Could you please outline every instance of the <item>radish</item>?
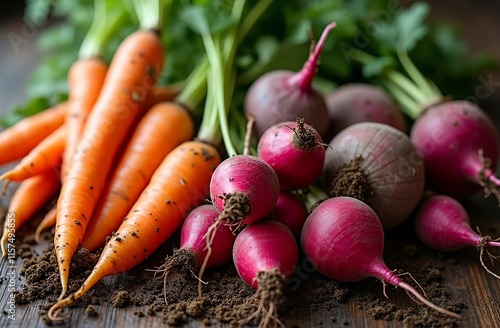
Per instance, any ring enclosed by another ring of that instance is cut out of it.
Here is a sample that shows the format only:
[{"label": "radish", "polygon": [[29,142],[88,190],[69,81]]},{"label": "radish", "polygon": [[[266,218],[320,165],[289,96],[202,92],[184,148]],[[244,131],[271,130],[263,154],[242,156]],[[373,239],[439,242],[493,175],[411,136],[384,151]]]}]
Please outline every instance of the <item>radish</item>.
[{"label": "radish", "polygon": [[322,186],[329,192],[331,197],[340,196],[347,196],[359,199],[367,203],[377,214],[385,229],[393,227],[404,221],[417,206],[423,192],[425,180],[423,162],[406,134],[385,124],[368,122],[363,122],[349,126],[332,139],[326,152],[325,163],[321,177]]},{"label": "radish", "polygon": [[278,200],[274,208],[267,218],[278,221],[288,227],[296,239],[299,240],[302,228],[305,221],[307,217],[307,213],[305,208],[299,198],[290,192],[284,191],[280,192]]},{"label": "radish", "polygon": [[[210,194],[213,206],[220,212],[216,219],[212,223],[205,235],[206,244],[209,252],[215,239],[215,232],[222,221],[226,221],[226,224],[236,231],[244,224],[249,224],[265,218],[273,209],[278,199],[279,193],[279,184],[277,176],[273,169],[265,162],[254,156],[244,154],[228,158],[218,165],[212,176],[210,184]],[[206,264],[204,263],[200,272],[202,274]],[[204,262],[208,261],[210,255],[207,255]]]},{"label": "radish", "polygon": [[393,100],[384,90],[376,86],[362,83],[353,83],[342,86],[330,93],[325,98],[330,118],[331,126],[329,129],[329,133],[332,137],[345,128],[353,124],[361,122],[373,122],[384,123],[404,132],[408,131],[407,130],[405,119]]},{"label": "radish", "polygon": [[[390,69],[385,69],[382,73],[382,82],[400,104],[400,108],[412,119],[416,120],[413,125],[410,134],[411,139],[419,153],[424,157],[427,182],[432,189],[456,198],[462,198],[473,194],[483,186],[486,198],[493,193],[500,203],[500,180],[494,174],[499,153],[500,139],[491,120],[486,113],[474,104],[468,101],[450,101],[448,97],[444,97],[436,85],[424,76],[412,62],[408,55],[406,46],[402,43],[397,46],[397,53],[401,64],[409,76]],[[365,53],[357,56],[364,62],[368,63],[374,59]],[[404,43],[404,38],[400,36],[400,41]]]},{"label": "radish", "polygon": [[210,193],[212,202],[217,209],[221,212],[219,216],[218,220],[226,220],[230,224],[249,224],[264,218],[271,212],[277,201],[279,194],[279,182],[276,174],[269,164],[254,156],[248,155],[236,155],[225,160],[216,168],[212,176],[210,184]]},{"label": "radish", "polygon": [[256,119],[254,130],[259,138],[269,126],[270,127],[281,122],[292,121],[297,117],[302,117],[318,131],[323,137],[327,131],[329,124],[328,112],[323,95],[312,86],[312,82],[317,69],[318,61],[323,45],[328,34],[337,24],[333,22],[326,27],[321,36],[317,44],[300,72],[295,73],[287,70],[279,70],[266,73],[259,78],[251,85],[245,98],[244,108],[246,113],[254,115]]},{"label": "radish", "polygon": [[499,138],[491,119],[476,105],[467,101],[453,101],[429,108],[415,122],[411,131],[411,139],[418,151],[423,155],[425,164],[427,180],[430,187],[448,195],[461,198],[471,195],[483,187],[487,197],[493,192],[500,201],[499,186],[500,188],[500,180],[494,176],[494,172],[499,154]]},{"label": "radish", "polygon": [[384,232],[380,221],[374,211],[367,205],[361,201],[350,197],[339,197],[326,200],[319,205],[309,216],[305,222],[301,236],[302,247],[305,255],[319,272],[332,279],[344,282],[354,282],[369,277],[374,277],[385,283],[400,287],[417,298],[421,302],[432,309],[451,316],[460,317],[454,313],[439,307],[429,301],[410,285],[401,280],[394,272],[387,268],[383,260]]},{"label": "radish", "polygon": [[[180,249],[174,251],[173,255],[166,258],[165,263],[161,266],[159,271],[164,271],[165,285],[169,272],[176,272],[185,274],[191,272],[194,276],[194,269],[201,267],[203,262],[207,259],[204,269],[219,266],[229,261],[233,244],[235,239],[235,235],[230,230],[228,226],[220,225],[216,229],[214,237],[216,241],[208,249],[206,244],[205,235],[213,223],[218,218],[219,212],[211,205],[201,205],[192,210],[185,219],[182,226],[180,234]],[[200,270],[200,274],[198,278],[201,281],[203,271]],[[201,297],[201,289],[199,293]]]},{"label": "radish", "polygon": [[435,195],[428,198],[420,207],[416,215],[415,226],[416,232],[420,240],[429,247],[439,251],[452,251],[457,250],[469,245],[477,247],[480,251],[480,262],[487,272],[500,280],[500,277],[489,270],[483,262],[483,258],[484,250],[489,256],[488,247],[500,246],[500,239],[494,240],[489,236],[482,236],[472,230],[468,214],[465,209],[457,200],[445,195]]},{"label": "radish", "polygon": [[277,124],[267,129],[261,137],[258,144],[258,157],[268,163],[274,170],[277,174],[279,181],[281,190],[294,190],[304,188],[316,181],[320,174],[322,169],[325,155],[324,145],[321,137],[316,130],[304,123],[304,119],[298,117],[296,122],[285,122]]},{"label": "radish", "polygon": [[257,289],[256,296],[260,302],[257,311],[241,323],[247,322],[257,316],[262,314],[261,326],[266,327],[271,319],[274,319],[277,323],[281,324],[275,316],[276,304],[282,294],[284,283],[292,274],[297,264],[298,258],[298,248],[295,240],[289,229],[281,223],[274,221],[260,221],[244,228],[237,236],[233,248],[233,259],[236,269],[242,280],[254,289]]}]

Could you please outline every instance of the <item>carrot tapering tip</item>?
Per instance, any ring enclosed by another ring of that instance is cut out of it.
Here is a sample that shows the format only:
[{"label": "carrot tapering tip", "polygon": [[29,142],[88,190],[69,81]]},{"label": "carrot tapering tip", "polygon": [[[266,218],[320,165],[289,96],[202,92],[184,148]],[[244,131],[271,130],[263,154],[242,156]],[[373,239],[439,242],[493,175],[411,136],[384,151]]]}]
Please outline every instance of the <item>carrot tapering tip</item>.
[{"label": "carrot tapering tip", "polygon": [[73,297],[71,296],[64,299],[61,299],[56,302],[49,310],[47,314],[50,321],[62,321],[66,320],[70,318],[70,315],[59,317],[60,312],[62,311],[65,306],[70,305],[73,303]]}]

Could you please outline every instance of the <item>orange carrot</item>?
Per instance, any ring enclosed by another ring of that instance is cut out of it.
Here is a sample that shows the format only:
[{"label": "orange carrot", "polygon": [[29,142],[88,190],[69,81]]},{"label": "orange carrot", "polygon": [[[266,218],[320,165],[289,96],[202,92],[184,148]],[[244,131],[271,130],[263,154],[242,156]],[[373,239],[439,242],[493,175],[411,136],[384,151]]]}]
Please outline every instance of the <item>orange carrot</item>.
[{"label": "orange carrot", "polygon": [[0,133],[0,164],[4,164],[21,158],[25,156],[41,141],[63,124],[68,103],[64,102],[54,107],[45,110],[32,116],[23,119],[11,127]]},{"label": "orange carrot", "polygon": [[19,227],[39,210],[56,194],[59,189],[60,183],[59,174],[59,170],[54,168],[44,173],[37,175],[26,180],[18,187],[10,202],[8,212],[4,224],[3,234],[0,240],[3,258],[9,253],[13,252],[14,248],[5,249],[5,243],[11,239],[15,239],[15,233]]},{"label": "orange carrot", "polygon": [[62,174],[63,180],[66,175],[68,167],[70,166],[85,123],[88,115],[98,97],[107,72],[107,65],[98,57],[80,59],[72,65],[68,75],[69,90],[68,109],[66,113],[65,125],[67,126],[66,145],[63,157],[62,168]]},{"label": "orange carrot", "polygon": [[18,182],[52,169],[56,165],[60,163],[65,144],[65,140],[66,130],[65,126],[61,126],[42,141],[28,154],[12,169],[0,176],[0,180],[6,180]]},{"label": "orange carrot", "polygon": [[[156,86],[151,90],[151,95],[147,98],[147,102],[145,107],[151,107],[158,104],[162,102],[169,101],[173,100],[178,93],[178,89],[171,86]],[[42,231],[48,228],[55,226],[56,222],[56,206],[54,206],[45,216],[40,223],[37,228],[35,232],[35,241],[38,243],[40,239],[40,235]],[[91,229],[92,220],[86,230]],[[181,136],[174,134],[174,138]],[[104,195],[108,193],[107,188],[104,193]],[[68,167],[63,165],[62,170]],[[165,139],[165,141],[169,141],[171,139]],[[59,140],[54,139],[55,143]],[[60,176],[64,177],[63,172]],[[145,160],[141,157],[141,161]],[[88,244],[85,248],[89,248]],[[66,150],[69,147],[65,147]]]},{"label": "orange carrot", "polygon": [[40,235],[42,231],[50,227],[51,227],[55,226],[56,222],[56,215],[57,211],[56,206],[53,206],[46,214],[35,230],[35,237],[34,237],[36,242],[39,243],[40,239]]},{"label": "orange carrot", "polygon": [[215,168],[221,162],[217,151],[214,147],[199,141],[188,141],[178,146],[167,155],[153,175],[150,182],[130,211],[117,231],[105,246],[98,262],[90,275],[75,294],[57,302],[49,311],[49,318],[54,318],[55,311],[59,312],[64,306],[71,304],[105,276],[124,272],[134,267],[146,258],[172,235],[181,225],[184,218],[190,210],[203,202],[208,196],[208,190],[210,179]]},{"label": "orange carrot", "polygon": [[120,22],[127,15],[126,9],[116,5],[112,10],[109,4],[105,1],[94,0],[94,15],[92,23],[80,47],[78,60],[72,64],[68,74],[69,94],[68,102],[69,106],[66,117],[67,131],[66,147],[63,158],[62,167],[62,171],[63,183],[73,159],[85,124],[89,113],[97,100],[106,76],[107,71],[107,67],[102,58],[110,38],[119,30]]},{"label": "orange carrot", "polygon": [[104,82],[100,95],[89,116],[75,154],[61,190],[57,205],[57,222],[54,242],[57,256],[62,287],[61,299],[66,293],[69,269],[71,259],[82,239],[87,225],[99,197],[104,187],[105,181],[117,152],[129,129],[144,109],[144,101],[155,82],[157,76],[161,70],[163,59],[163,49],[156,33],[149,31],[138,31],[127,37],[121,44],[114,55]]},{"label": "orange carrot", "polygon": [[194,125],[190,115],[183,106],[172,102],[154,105],[140,121],[133,134],[116,168],[110,177],[87,227],[81,246],[91,251],[103,245],[107,237],[111,235],[118,227],[149,181],[154,172],[168,153],[174,148],[183,142],[189,140],[193,137]]}]

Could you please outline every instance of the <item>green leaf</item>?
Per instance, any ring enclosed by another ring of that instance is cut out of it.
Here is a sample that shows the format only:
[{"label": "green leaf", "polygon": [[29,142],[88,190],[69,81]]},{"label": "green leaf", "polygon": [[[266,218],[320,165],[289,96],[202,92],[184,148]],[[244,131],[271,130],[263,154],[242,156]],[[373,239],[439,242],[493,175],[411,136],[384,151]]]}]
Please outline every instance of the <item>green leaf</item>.
[{"label": "green leaf", "polygon": [[196,6],[189,6],[182,11],[179,18],[185,22],[192,30],[199,34],[202,34],[209,30],[209,26],[208,21],[206,17],[206,7]]},{"label": "green leaf", "polygon": [[227,6],[220,6],[218,11],[213,5],[200,5],[196,6],[192,5],[185,8],[181,12],[179,18],[194,31],[199,34],[203,34],[204,32],[208,31],[212,34],[220,33],[235,25],[238,22],[229,16],[229,12],[220,8],[223,8]]},{"label": "green leaf", "polygon": [[26,6],[24,14],[25,17],[28,22],[36,26],[40,26],[45,24],[50,12],[51,6],[53,2],[52,0],[26,0]]},{"label": "green leaf", "polygon": [[409,8],[401,11],[400,14],[390,21],[377,24],[374,33],[373,32],[374,37],[380,44],[381,49],[389,49],[395,53],[398,42],[402,42],[407,51],[411,51],[416,46],[417,42],[423,38],[428,31],[428,27],[424,23],[425,20],[430,11],[430,7],[427,3],[417,2]]},{"label": "green leaf", "polygon": [[375,77],[381,74],[383,70],[394,65],[394,59],[391,57],[377,57],[372,61],[368,64],[364,65],[362,69],[363,76],[368,79]]},{"label": "green leaf", "polygon": [[396,27],[399,31],[399,38],[402,40],[408,52],[409,51],[414,48],[416,44],[427,32],[427,27],[424,22],[430,11],[430,5],[426,3],[422,2],[415,2],[408,10],[402,11],[400,15],[396,18]]},{"label": "green leaf", "polygon": [[37,39],[37,45],[40,51],[45,52],[52,52],[56,50],[61,50],[65,48],[73,48],[75,43],[75,32],[74,27],[67,23],[63,23],[58,25],[53,26],[49,29],[45,30]]}]

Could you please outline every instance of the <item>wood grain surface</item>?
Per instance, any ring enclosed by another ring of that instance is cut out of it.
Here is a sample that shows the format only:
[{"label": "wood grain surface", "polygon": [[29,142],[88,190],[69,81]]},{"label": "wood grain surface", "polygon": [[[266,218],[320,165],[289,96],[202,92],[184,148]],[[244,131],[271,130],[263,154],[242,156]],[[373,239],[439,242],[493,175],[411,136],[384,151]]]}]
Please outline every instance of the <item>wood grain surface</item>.
[{"label": "wood grain surface", "polygon": [[[458,327],[500,327],[500,281],[484,271],[479,262],[478,251],[471,247],[450,254],[445,256],[457,259],[457,263],[446,265],[442,273],[444,286],[448,291],[452,300],[463,300],[468,306],[462,313],[464,320],[458,323]],[[459,23],[467,22],[465,32],[472,51],[489,49],[500,61],[500,40],[497,35],[500,30],[500,3],[496,1],[442,1],[434,0],[429,2],[433,5],[433,16],[440,19],[445,18]],[[33,38],[18,52],[14,52],[6,36],[10,32],[19,31],[23,23],[20,15],[0,21],[0,115],[9,106],[24,99],[23,86],[26,82],[27,76],[40,57],[34,50]],[[286,321],[298,327],[377,327],[382,328],[403,327],[403,323],[399,321],[375,320],[365,314],[365,309],[351,297],[348,301],[329,311],[320,311],[310,314],[296,312],[287,314]],[[24,277],[19,274],[22,262],[18,257],[12,264],[5,260],[0,260],[0,278],[4,278],[0,286],[0,327],[46,327],[38,313],[44,301],[15,307],[15,321],[8,318],[9,305],[7,302],[11,293],[9,271],[15,270],[12,281],[18,290],[24,283]],[[134,310],[130,308],[114,308],[110,305],[100,305],[96,307],[99,314],[96,318],[89,318],[81,308],[72,309],[70,321],[54,326],[69,327],[166,327],[160,315],[140,317],[133,314]],[[485,200],[480,194],[466,200],[465,205],[471,216],[472,226],[481,226],[482,233],[500,237],[500,209],[493,197]],[[105,278],[104,283],[111,293],[116,285],[133,285],[136,277],[146,269],[154,268],[172,248],[172,243],[167,243],[154,253],[152,257],[136,268],[124,274]],[[500,87],[495,87],[489,98],[485,100],[483,105],[493,118],[500,132]],[[391,302],[401,309],[415,305],[402,290],[388,288],[387,293]],[[358,290],[370,292],[384,299],[381,284],[374,279],[366,279],[357,284]],[[32,233],[41,217],[42,213],[20,229],[18,238]],[[389,232],[386,237],[405,241],[404,228]],[[0,202],[0,217],[4,217],[9,198],[1,197]],[[189,327],[203,327],[203,323],[191,320],[184,326]],[[41,245],[35,247],[40,252],[49,243],[46,239]],[[500,259],[492,270],[500,274]],[[496,83],[500,83],[500,74],[493,72]],[[13,183],[8,192],[11,196],[16,187]],[[8,170],[9,165],[0,167],[1,172]],[[500,256],[500,250],[494,253]],[[137,308],[145,312],[146,308]]]}]

